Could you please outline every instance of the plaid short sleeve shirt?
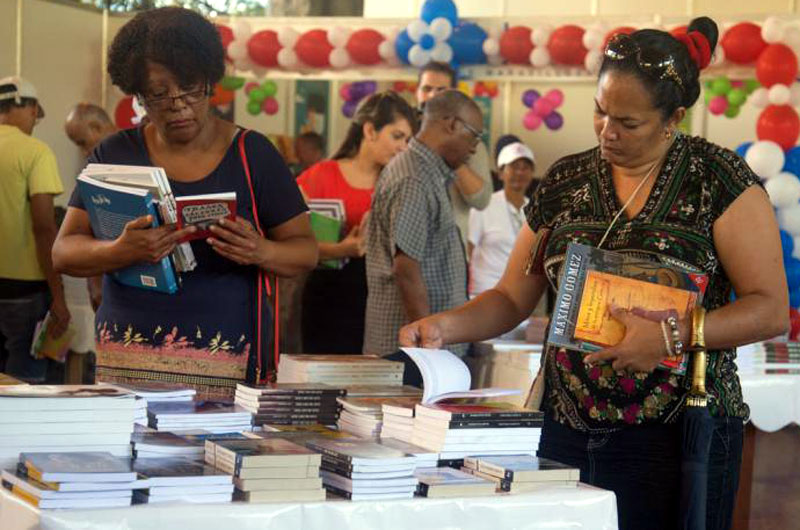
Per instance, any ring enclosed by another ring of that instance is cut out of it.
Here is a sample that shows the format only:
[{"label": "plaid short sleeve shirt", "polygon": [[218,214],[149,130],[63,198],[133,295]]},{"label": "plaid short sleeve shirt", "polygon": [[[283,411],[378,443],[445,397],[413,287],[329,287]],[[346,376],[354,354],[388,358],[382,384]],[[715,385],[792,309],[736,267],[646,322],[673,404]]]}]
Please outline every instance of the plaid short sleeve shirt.
[{"label": "plaid short sleeve shirt", "polygon": [[[368,286],[364,352],[383,355],[395,352],[398,348],[398,332],[407,320],[400,293],[392,274],[394,255],[398,249],[419,262],[427,292],[430,309],[434,313],[454,308],[466,302],[467,283],[465,253],[446,188],[455,176],[442,158],[416,139],[412,139],[408,150],[396,156],[383,170],[374,191],[367,237],[366,261]],[[464,344],[447,347],[458,354],[465,352]]]}]

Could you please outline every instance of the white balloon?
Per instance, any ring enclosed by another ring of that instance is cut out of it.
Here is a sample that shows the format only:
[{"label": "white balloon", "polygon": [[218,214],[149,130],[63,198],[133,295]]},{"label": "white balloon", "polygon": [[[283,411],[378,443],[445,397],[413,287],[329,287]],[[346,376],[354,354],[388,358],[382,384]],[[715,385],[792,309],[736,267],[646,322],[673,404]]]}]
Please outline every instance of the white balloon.
[{"label": "white balloon", "polygon": [[282,48],[277,55],[277,60],[279,65],[284,68],[292,68],[298,64],[298,58],[295,51],[290,48]]},{"label": "white balloon", "polygon": [[438,41],[446,41],[451,36],[453,29],[451,22],[447,19],[443,17],[439,17],[432,20],[429,27],[430,34]]},{"label": "white balloon", "polygon": [[718,66],[725,62],[726,59],[724,49],[722,46],[717,46],[712,57],[711,66]]},{"label": "white balloon", "polygon": [[393,40],[388,40],[388,39],[381,42],[378,48],[379,55],[382,59],[387,60],[394,58],[396,55],[395,44]]},{"label": "white balloon", "polygon": [[252,35],[252,29],[249,23],[245,20],[239,20],[235,21],[232,26],[232,31],[236,40],[240,39],[246,42]]},{"label": "white balloon", "polygon": [[782,172],[768,179],[764,185],[773,206],[777,208],[786,208],[798,205],[800,202],[800,181],[797,176],[787,172]]},{"label": "white balloon", "polygon": [[775,17],[769,17],[762,26],[761,35],[763,40],[768,43],[776,43],[782,41],[784,37],[784,25],[782,21]]},{"label": "white balloon", "polygon": [[254,70],[257,66],[248,56],[234,61],[234,65],[237,71],[242,72],[246,72]]},{"label": "white balloon", "polygon": [[763,87],[760,87],[753,92],[749,98],[753,105],[757,108],[765,108],[769,103],[769,90]]},{"label": "white balloon", "polygon": [[780,84],[776,84],[769,88],[768,95],[769,103],[773,105],[785,105],[790,102],[791,96],[790,88],[785,85]]},{"label": "white balloon", "polygon": [[438,62],[444,63],[448,63],[452,60],[453,56],[453,51],[450,45],[444,42],[438,42],[434,48],[430,52],[430,56],[431,60]]},{"label": "white balloon", "polygon": [[278,40],[282,47],[287,48],[293,48],[296,43],[298,39],[300,34],[292,28],[287,26],[281,26],[278,30],[277,34]]},{"label": "white balloon", "polygon": [[790,88],[790,104],[795,107],[800,106],[800,83],[793,83]]},{"label": "white balloon", "polygon": [[531,64],[535,67],[542,67],[546,66],[550,64],[550,55],[548,51],[544,46],[534,48],[530,55],[530,60]]},{"label": "white balloon", "polygon": [[236,40],[231,41],[227,49],[227,53],[230,58],[235,62],[242,59],[248,57],[248,52],[245,40],[234,39]]},{"label": "white balloon", "polygon": [[411,22],[407,27],[407,32],[410,39],[415,42],[419,42],[423,35],[429,31],[428,25],[422,20],[418,19]]},{"label": "white balloon", "polygon": [[793,236],[800,236],[800,205],[795,205],[790,207],[777,210],[777,218],[781,228]]},{"label": "white balloon", "polygon": [[423,49],[420,45],[416,44],[411,47],[409,51],[408,56],[409,63],[413,66],[420,68],[428,63],[431,59],[430,52]]},{"label": "white balloon", "polygon": [[349,29],[339,26],[334,26],[327,31],[327,38],[329,43],[335,48],[341,48],[346,45],[351,33]]},{"label": "white balloon", "polygon": [[588,50],[593,50],[597,49],[601,47],[604,41],[604,34],[599,31],[594,30],[590,29],[585,32],[583,36],[582,42],[584,47]]},{"label": "white balloon", "polygon": [[332,50],[329,55],[329,62],[332,67],[337,69],[341,69],[347,67],[350,63],[350,58],[348,53],[346,49],[342,47],[337,47]]},{"label": "white balloon", "polygon": [[603,55],[601,51],[597,49],[591,49],[587,54],[584,61],[584,65],[587,71],[594,75],[598,74],[602,63]]},{"label": "white balloon", "polygon": [[768,179],[780,173],[785,161],[785,156],[783,151],[777,143],[766,140],[753,143],[745,155],[745,160],[755,174],[764,179]]},{"label": "white balloon", "polygon": [[546,25],[534,28],[531,34],[531,40],[534,46],[542,46],[546,45],[554,28]]},{"label": "white balloon", "polygon": [[488,57],[495,56],[499,55],[500,51],[499,44],[498,40],[490,38],[487,38],[483,43],[482,47],[484,54],[488,56]]}]

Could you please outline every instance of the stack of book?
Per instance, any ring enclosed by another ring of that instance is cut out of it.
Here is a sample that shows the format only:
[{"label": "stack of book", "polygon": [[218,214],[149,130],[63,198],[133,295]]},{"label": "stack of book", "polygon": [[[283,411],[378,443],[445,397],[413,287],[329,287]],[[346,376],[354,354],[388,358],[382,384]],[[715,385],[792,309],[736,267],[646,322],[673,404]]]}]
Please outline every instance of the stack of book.
[{"label": "stack of book", "polygon": [[195,462],[180,458],[150,458],[134,461],[133,468],[147,487],[136,489],[133,500],[137,503],[158,503],[173,502],[206,503],[231,502],[234,488],[231,475],[199,462]]},{"label": "stack of book", "polygon": [[0,469],[15,466],[21,452],[89,452],[104,451],[120,457],[130,457],[130,437],[134,430],[135,396],[121,389],[97,385],[17,385],[13,386],[0,386]]},{"label": "stack of book", "polygon": [[262,430],[244,433],[247,438],[260,439],[267,439],[282,438],[304,446],[306,441],[320,439],[349,439],[354,438],[352,434],[333,429],[323,425],[315,424],[313,425],[266,425],[262,426]]},{"label": "stack of book", "polygon": [[367,440],[318,440],[306,442],[307,447],[322,454],[321,474],[324,486],[331,493],[353,500],[409,498],[413,496],[417,483],[413,475],[417,462],[415,457],[398,450]]},{"label": "stack of book", "polygon": [[133,392],[137,397],[137,404],[136,423],[140,425],[148,425],[147,410],[148,403],[167,402],[183,402],[192,401],[196,393],[196,389],[186,388],[174,388],[166,385],[150,384],[141,383],[136,385],[118,384],[112,385]]},{"label": "stack of book", "polygon": [[230,403],[211,401],[200,401],[198,402],[169,402],[153,403],[148,406],[148,412],[149,426],[158,431],[168,431],[178,433],[188,433],[201,430],[211,433],[232,433],[252,430],[252,413],[236,405]]},{"label": "stack of book", "polygon": [[147,433],[134,433],[131,438],[134,459],[147,458],[156,458],[161,459],[171,457],[179,457],[191,459],[203,459],[204,451],[204,441],[187,440],[185,437],[174,434],[170,432],[151,432]]},{"label": "stack of book", "polygon": [[382,425],[382,411],[380,398],[339,398],[338,402],[343,406],[337,424],[340,431],[347,432],[365,438],[376,438],[380,436]]},{"label": "stack of book", "polygon": [[336,398],[347,394],[344,389],[321,384],[286,384],[282,383],[259,386],[239,383],[236,388],[235,403],[254,415],[254,425],[273,424],[295,425],[314,424],[323,424],[332,425],[336,423],[339,409]]},{"label": "stack of book", "polygon": [[463,471],[446,467],[427,469],[419,469],[414,473],[418,481],[417,494],[424,497],[435,498],[444,498],[470,496],[485,496],[494,495],[496,490],[495,481],[485,479]]},{"label": "stack of book", "polygon": [[479,477],[496,482],[498,490],[513,493],[523,493],[554,486],[576,487],[580,477],[580,470],[549,459],[535,457],[528,455],[517,456],[482,456],[465,458],[463,470]]},{"label": "stack of book", "polygon": [[319,477],[321,460],[320,455],[302,446],[282,438],[269,439],[227,440],[207,441],[205,451],[205,462],[232,475],[236,489],[234,499],[250,502],[275,502],[320,501],[325,500],[325,492]]},{"label": "stack of book", "polygon": [[496,402],[488,402],[477,405],[435,404],[416,405],[412,443],[439,453],[442,460],[454,460],[477,455],[515,455],[524,454],[533,455],[537,450],[543,422],[543,412],[519,408],[506,403]]},{"label": "stack of book", "polygon": [[380,445],[401,451],[406,454],[415,458],[415,469],[437,468],[439,460],[439,453],[399,440],[392,438],[385,438],[383,437],[375,441]]},{"label": "stack of book", "polygon": [[402,380],[404,367],[404,363],[386,360],[376,356],[366,355],[282,355],[277,378],[278,383],[322,383],[336,386],[363,385],[402,385]]},{"label": "stack of book", "polygon": [[23,453],[19,455],[19,460],[16,470],[6,470],[2,472],[2,485],[14,495],[29,503],[42,509],[61,508],[94,508],[127,506],[131,504],[134,490],[143,486],[143,482],[137,480],[137,474],[131,470],[130,460],[116,457],[108,453],[96,452],[84,453]]},{"label": "stack of book", "polygon": [[415,407],[419,402],[419,398],[402,398],[397,400],[387,401],[382,404],[383,424],[380,436],[383,438],[391,438],[411,443],[413,438],[414,416]]}]

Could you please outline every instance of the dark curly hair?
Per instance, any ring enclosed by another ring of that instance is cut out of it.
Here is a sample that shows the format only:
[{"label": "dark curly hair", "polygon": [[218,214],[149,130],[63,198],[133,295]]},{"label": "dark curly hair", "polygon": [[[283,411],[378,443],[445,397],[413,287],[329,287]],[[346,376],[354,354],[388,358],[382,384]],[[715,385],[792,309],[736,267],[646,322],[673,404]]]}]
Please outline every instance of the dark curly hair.
[{"label": "dark curly hair", "polygon": [[[674,64],[683,86],[668,78],[660,79],[642,70],[633,56],[621,61],[604,57],[599,76],[607,71],[614,70],[632,74],[640,80],[651,94],[654,107],[658,109],[666,121],[680,107],[691,108],[700,96],[699,68],[691,58],[685,45],[670,34],[659,30],[645,29],[633,32],[630,36],[643,52],[654,52],[658,54],[671,56],[674,60]],[[718,30],[716,23],[708,17],[700,17],[691,21],[687,31],[698,31],[704,35],[709,43],[712,55],[717,44]]]},{"label": "dark curly hair", "polygon": [[218,31],[212,23],[195,12],[180,7],[166,7],[141,12],[123,26],[114,39],[109,49],[107,70],[113,83],[125,93],[131,95],[142,94],[146,80],[145,75],[147,60],[163,65],[176,76],[181,86],[190,86],[198,83],[215,84],[223,77],[225,54]]}]

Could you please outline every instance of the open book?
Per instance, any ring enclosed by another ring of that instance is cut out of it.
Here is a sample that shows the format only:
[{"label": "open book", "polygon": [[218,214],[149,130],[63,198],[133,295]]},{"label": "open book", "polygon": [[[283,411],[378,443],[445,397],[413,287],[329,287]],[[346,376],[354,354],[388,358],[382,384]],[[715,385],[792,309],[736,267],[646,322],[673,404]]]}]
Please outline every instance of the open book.
[{"label": "open book", "polygon": [[431,404],[448,399],[463,398],[485,398],[518,395],[522,392],[518,389],[488,388],[470,390],[471,384],[471,375],[467,366],[459,357],[446,350],[418,348],[400,348],[417,364],[423,379],[423,391],[422,404]]}]

